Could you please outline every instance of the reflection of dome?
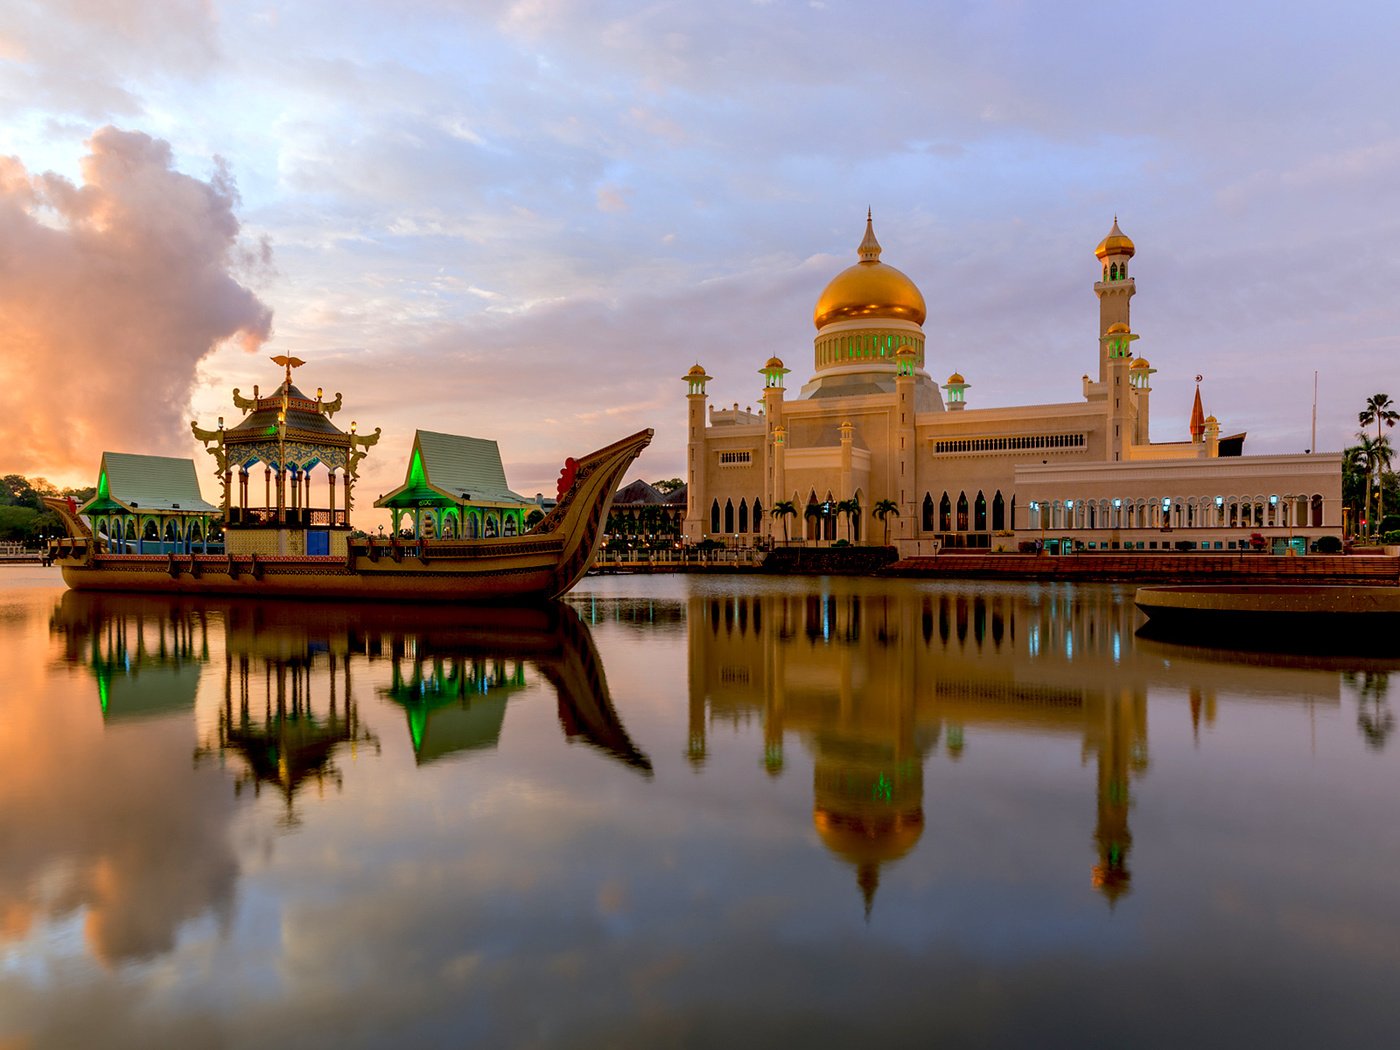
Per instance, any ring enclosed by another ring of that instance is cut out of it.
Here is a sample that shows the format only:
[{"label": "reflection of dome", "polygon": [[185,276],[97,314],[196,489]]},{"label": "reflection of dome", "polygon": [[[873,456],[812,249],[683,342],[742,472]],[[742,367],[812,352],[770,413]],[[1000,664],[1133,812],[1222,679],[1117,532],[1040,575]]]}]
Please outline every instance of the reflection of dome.
[{"label": "reflection of dome", "polygon": [[1119,227],[1116,216],[1111,230],[1095,250],[1095,254],[1100,260],[1104,260],[1107,256],[1112,255],[1131,257],[1135,254],[1135,246],[1132,240],[1124,234]]},{"label": "reflection of dome", "polygon": [[912,849],[922,836],[924,821],[921,806],[903,811],[872,811],[866,806],[863,814],[839,813],[819,806],[814,809],[814,824],[823,843],[832,853],[853,864],[857,871],[857,883],[862,893],[867,921],[871,913],[875,893],[878,888],[880,865],[901,859]]},{"label": "reflection of dome", "polygon": [[865,236],[859,248],[860,262],[839,273],[826,287],[819,298],[814,311],[814,324],[819,329],[832,322],[851,319],[884,318],[904,320],[921,325],[926,317],[926,305],[923,296],[912,280],[900,271],[879,261],[881,249],[874,235],[871,220],[868,216]]},{"label": "reflection of dome", "polygon": [[887,863],[904,857],[920,839],[925,824],[921,807],[904,812],[867,813],[861,815],[845,814],[819,808],[814,811],[814,825],[825,846],[833,853],[857,865]]}]

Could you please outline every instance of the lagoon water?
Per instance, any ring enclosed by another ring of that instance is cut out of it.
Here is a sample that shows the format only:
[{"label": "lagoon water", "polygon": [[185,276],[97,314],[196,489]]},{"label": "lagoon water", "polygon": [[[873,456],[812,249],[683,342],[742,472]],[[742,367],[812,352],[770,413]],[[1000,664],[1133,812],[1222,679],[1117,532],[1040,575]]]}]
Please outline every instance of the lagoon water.
[{"label": "lagoon water", "polygon": [[50,569],[0,568],[0,1047],[565,1047],[1395,1045],[1400,1039],[1400,740],[1394,735],[1400,651],[1347,658],[1190,648],[1140,639],[1129,587],[679,576],[588,578],[563,607],[519,613],[69,595]]}]

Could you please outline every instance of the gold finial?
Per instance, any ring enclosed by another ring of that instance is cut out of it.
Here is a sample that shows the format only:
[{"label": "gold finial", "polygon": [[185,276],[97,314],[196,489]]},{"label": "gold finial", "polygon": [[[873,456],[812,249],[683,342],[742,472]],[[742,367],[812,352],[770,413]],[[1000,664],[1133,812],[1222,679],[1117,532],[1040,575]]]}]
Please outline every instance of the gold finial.
[{"label": "gold finial", "polygon": [[861,262],[878,262],[882,249],[873,231],[873,221],[872,210],[868,207],[867,225],[864,237],[858,249],[859,258]]},{"label": "gold finial", "polygon": [[271,358],[272,362],[276,364],[285,366],[286,372],[286,382],[290,385],[292,368],[299,367],[305,363],[302,359],[292,356],[278,355]]}]

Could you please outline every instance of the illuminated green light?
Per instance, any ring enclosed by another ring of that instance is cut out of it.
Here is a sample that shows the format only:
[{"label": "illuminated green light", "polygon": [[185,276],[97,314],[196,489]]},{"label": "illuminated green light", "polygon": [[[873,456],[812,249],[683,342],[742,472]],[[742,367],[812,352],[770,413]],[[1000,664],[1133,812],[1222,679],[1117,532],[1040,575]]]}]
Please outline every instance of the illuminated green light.
[{"label": "illuminated green light", "polygon": [[893,788],[892,782],[882,773],[873,786],[873,797],[885,802],[889,802],[892,800]]},{"label": "illuminated green light", "polygon": [[409,473],[409,481],[411,487],[425,487],[427,483],[426,474],[423,466],[420,449],[414,448]]},{"label": "illuminated green light", "polygon": [[97,490],[97,496],[101,499],[106,500],[110,498],[109,485],[108,476],[104,468],[100,474]]},{"label": "illuminated green light", "polygon": [[421,706],[409,711],[409,724],[413,747],[416,753],[421,751],[423,736],[426,727],[427,713]]}]

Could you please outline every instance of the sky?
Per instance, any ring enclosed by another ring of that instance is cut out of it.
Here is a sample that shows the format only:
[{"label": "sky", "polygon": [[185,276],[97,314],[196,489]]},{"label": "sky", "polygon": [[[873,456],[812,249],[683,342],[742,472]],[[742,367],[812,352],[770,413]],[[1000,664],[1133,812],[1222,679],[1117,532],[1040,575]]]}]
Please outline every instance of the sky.
[{"label": "sky", "polygon": [[802,382],[812,373],[812,308],[827,280],[854,261],[869,206],[886,261],[913,277],[927,299],[927,369],[939,381],[956,369],[969,380],[968,407],[1075,401],[1097,360],[1096,247],[1116,216],[1136,244],[1133,328],[1154,375],[1153,440],[1184,440],[1197,373],[1206,407],[1255,454],[1308,449],[1316,370],[1319,450],[1351,443],[1366,396],[1400,389],[1400,225],[1400,7],[1377,3],[1273,3],[791,2],[632,3],[572,0],[241,3],[222,0],[6,0],[0,24],[0,470],[89,485],[103,449],[198,457],[207,497],[218,491],[188,422],[237,418],[229,391],[279,382],[272,354],[301,356],[300,385],[345,394],[344,417],[384,435],[361,468],[363,498],[400,483],[415,427],[497,439],[515,491],[551,493],[561,462],[647,426],[657,437],[633,473],[651,480],[684,474],[684,372],[697,361],[709,370],[714,403],[758,404],[763,361],[776,353]]}]

